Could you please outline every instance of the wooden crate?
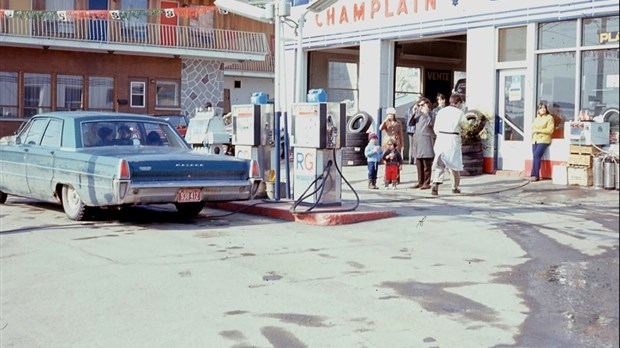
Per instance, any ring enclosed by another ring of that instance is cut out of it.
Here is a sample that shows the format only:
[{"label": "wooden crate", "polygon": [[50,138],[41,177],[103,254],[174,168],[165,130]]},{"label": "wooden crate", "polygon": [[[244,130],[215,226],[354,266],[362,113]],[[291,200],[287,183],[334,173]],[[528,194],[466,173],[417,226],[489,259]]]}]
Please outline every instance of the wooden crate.
[{"label": "wooden crate", "polygon": [[592,167],[593,157],[593,156],[585,154],[570,154],[569,157],[569,165],[582,166],[586,166],[584,167],[590,168]]},{"label": "wooden crate", "polygon": [[595,147],[591,145],[580,145],[570,144],[570,154],[574,154],[595,155],[601,152],[600,150]]},{"label": "wooden crate", "polygon": [[581,166],[568,166],[568,184],[571,185],[588,186],[592,186],[593,182],[592,168]]},{"label": "wooden crate", "polygon": [[568,183],[568,167],[565,165],[553,165],[552,170],[552,183],[554,184],[563,185],[567,185]]}]

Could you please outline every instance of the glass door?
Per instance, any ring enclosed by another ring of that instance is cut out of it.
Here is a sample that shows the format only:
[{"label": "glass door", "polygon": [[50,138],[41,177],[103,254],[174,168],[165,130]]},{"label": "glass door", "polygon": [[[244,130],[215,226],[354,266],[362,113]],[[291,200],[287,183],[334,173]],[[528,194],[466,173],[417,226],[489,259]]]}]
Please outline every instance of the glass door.
[{"label": "glass door", "polygon": [[525,102],[526,74],[525,68],[517,70],[507,70],[499,72],[499,80],[498,115],[500,119],[500,123],[496,133],[498,147],[497,158],[497,169],[502,170],[515,170],[520,171],[524,169],[525,165],[525,160],[531,155],[527,148],[529,141],[525,142],[526,134],[524,131],[525,105],[529,105]]}]

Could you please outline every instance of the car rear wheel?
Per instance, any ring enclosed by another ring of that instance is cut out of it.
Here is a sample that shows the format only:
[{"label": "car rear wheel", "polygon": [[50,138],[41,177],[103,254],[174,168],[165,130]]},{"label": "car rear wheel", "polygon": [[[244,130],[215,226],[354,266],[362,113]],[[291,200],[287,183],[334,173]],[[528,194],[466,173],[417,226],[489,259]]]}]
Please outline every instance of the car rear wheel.
[{"label": "car rear wheel", "polygon": [[203,209],[206,203],[202,202],[193,202],[191,203],[175,203],[176,208],[180,216],[186,218],[191,218],[197,216]]},{"label": "car rear wheel", "polygon": [[6,202],[7,198],[8,195],[5,193],[1,191],[0,192],[0,204],[4,204]]},{"label": "car rear wheel", "polygon": [[78,221],[82,221],[87,211],[87,208],[84,204],[79,195],[73,187],[69,185],[63,187],[62,192],[62,203],[66,216],[72,220]]}]

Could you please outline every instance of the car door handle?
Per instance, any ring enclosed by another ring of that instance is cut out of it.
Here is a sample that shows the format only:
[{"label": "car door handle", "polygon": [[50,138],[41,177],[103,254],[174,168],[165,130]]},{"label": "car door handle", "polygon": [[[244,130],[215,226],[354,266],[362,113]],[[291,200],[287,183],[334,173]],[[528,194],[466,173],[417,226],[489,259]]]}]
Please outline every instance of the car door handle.
[{"label": "car door handle", "polygon": [[54,156],[55,152],[54,150],[50,150],[49,152],[52,156],[53,154]]}]

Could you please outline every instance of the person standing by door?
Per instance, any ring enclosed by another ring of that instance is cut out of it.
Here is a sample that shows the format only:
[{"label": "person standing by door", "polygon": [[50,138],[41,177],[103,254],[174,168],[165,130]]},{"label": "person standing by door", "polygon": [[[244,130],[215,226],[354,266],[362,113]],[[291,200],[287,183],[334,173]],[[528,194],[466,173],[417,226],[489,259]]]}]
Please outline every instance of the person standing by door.
[{"label": "person standing by door", "polygon": [[434,115],[435,115],[442,109],[446,106],[446,98],[444,94],[442,93],[437,93],[436,99],[436,103],[437,103],[436,107],[432,110]]},{"label": "person standing by door", "polygon": [[435,117],[435,122],[434,129],[437,136],[434,147],[435,158],[432,166],[433,170],[433,174],[432,195],[438,195],[438,185],[442,184],[444,180],[444,173],[447,168],[451,172],[452,178],[451,184],[452,188],[452,193],[457,194],[461,192],[459,188],[460,182],[460,172],[463,168],[461,142],[461,138],[460,133],[462,129],[462,125],[465,120],[464,113],[461,109],[462,99],[459,94],[453,94],[450,98],[450,105],[442,109]]},{"label": "person standing by door", "polygon": [[423,97],[419,104],[420,105],[416,123],[416,131],[413,136],[413,156],[416,158],[417,184],[411,188],[429,189],[430,188],[433,159],[435,155],[433,147],[434,145],[435,134],[433,130],[434,120],[433,113],[431,110],[431,104],[430,100]]},{"label": "person standing by door", "polygon": [[416,128],[416,117],[418,113],[419,108],[419,104],[422,98],[418,98],[415,103],[408,108],[406,116],[407,124],[406,131],[408,136],[409,142],[409,149],[408,154],[409,160],[409,164],[415,164],[415,160],[413,144],[413,136],[415,132]]},{"label": "person standing by door", "polygon": [[552,135],[555,128],[554,118],[549,112],[547,105],[541,101],[537,108],[537,114],[532,123],[532,146],[533,160],[530,178],[531,181],[538,181],[540,177],[540,170],[543,156],[546,150],[551,143]]}]

